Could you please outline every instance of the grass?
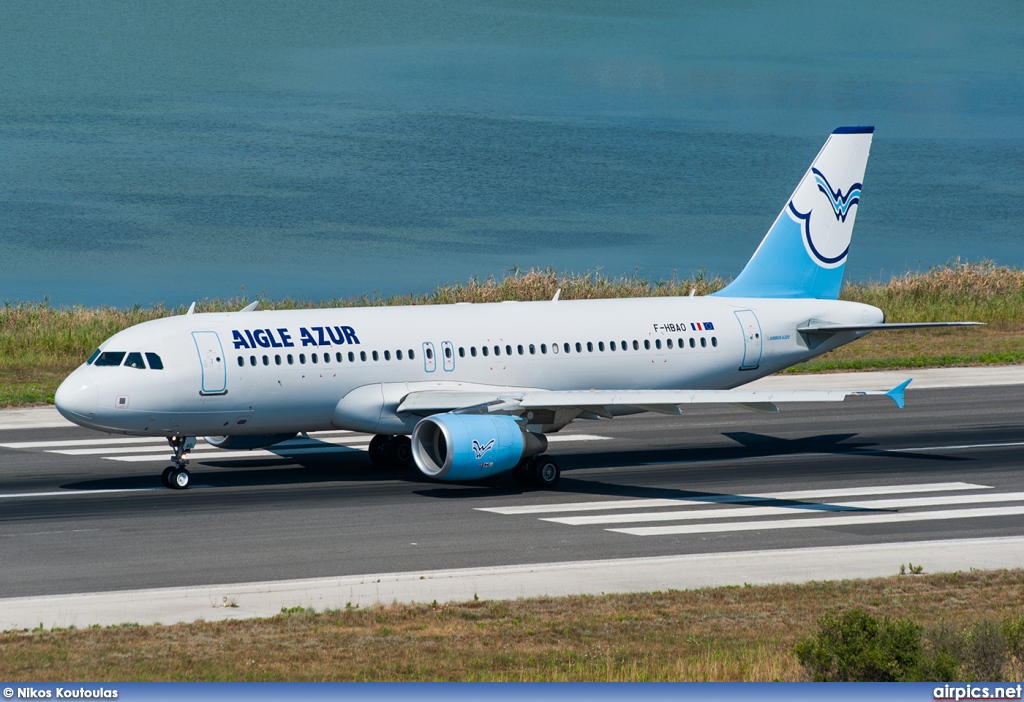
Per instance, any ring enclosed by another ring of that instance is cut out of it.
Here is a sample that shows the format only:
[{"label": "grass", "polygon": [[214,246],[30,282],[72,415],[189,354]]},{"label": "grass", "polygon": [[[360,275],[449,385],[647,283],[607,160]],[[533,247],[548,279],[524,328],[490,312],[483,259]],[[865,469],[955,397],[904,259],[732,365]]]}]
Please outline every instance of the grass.
[{"label": "grass", "polygon": [[[128,626],[74,630],[9,632],[0,635],[0,674],[8,681],[113,680],[207,680],[211,681],[348,680],[672,681],[807,680],[793,650],[796,643],[814,632],[817,620],[826,612],[861,608],[877,617],[904,617],[924,626],[961,630],[984,618],[999,620],[1024,614],[1024,571],[1005,570],[788,585],[732,587],[658,593],[500,601],[473,601],[449,605],[398,605],[317,613],[297,608],[270,619],[142,627]],[[1020,679],[1024,659],[1009,664],[1006,675]]]},{"label": "grass", "polygon": [[[1024,355],[1024,270],[985,263],[972,264],[955,261],[943,267],[899,277],[884,283],[862,283],[844,286],[841,298],[871,304],[885,310],[889,321],[975,320],[990,325],[981,329],[903,331],[875,334],[795,368],[794,372],[1020,363]],[[0,311],[0,407],[51,403],[58,383],[106,338],[129,325],[169,315],[185,313],[185,308],[139,307],[128,309],[68,307],[54,307],[45,302],[7,302]],[[502,279],[472,280],[467,283],[442,286],[427,294],[387,297],[366,296],[317,302],[286,299],[261,301],[262,309],[286,309],[343,306],[370,306],[549,299],[561,288],[561,300],[653,296],[685,296],[694,288],[699,296],[719,290],[726,281],[698,274],[695,278],[652,282],[637,277],[609,278],[597,274],[561,274],[551,271],[514,272]],[[200,301],[197,311],[236,311],[251,300],[242,298]]]}]

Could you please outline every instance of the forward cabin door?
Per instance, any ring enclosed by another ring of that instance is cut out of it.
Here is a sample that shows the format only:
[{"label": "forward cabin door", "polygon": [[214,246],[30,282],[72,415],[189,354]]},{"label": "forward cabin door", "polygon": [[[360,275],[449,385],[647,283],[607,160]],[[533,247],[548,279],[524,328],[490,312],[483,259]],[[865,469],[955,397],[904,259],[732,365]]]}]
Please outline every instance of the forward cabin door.
[{"label": "forward cabin door", "polygon": [[197,331],[191,333],[199,356],[202,374],[200,395],[227,395],[226,378],[226,364],[222,346],[218,334],[213,331]]},{"label": "forward cabin door", "polygon": [[761,359],[762,349],[761,329],[755,314],[750,310],[740,310],[735,313],[744,335],[744,352],[740,370],[752,370],[758,367]]}]

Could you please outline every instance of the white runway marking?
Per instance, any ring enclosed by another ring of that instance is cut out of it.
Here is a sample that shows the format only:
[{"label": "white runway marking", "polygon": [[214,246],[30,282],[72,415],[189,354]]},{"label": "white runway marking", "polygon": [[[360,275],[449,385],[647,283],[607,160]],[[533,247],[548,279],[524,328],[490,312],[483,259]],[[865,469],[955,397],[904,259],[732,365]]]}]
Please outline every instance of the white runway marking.
[{"label": "white runway marking", "polygon": [[69,490],[26,493],[18,493],[0,494],[0,499],[43,497],[64,496],[86,496],[119,493],[142,492],[149,491],[166,490],[166,488],[160,487],[147,487],[145,488],[103,489],[95,490]]},{"label": "white runway marking", "polygon": [[750,522],[692,525],[684,525],[614,529],[608,531],[639,536],[671,535],[771,530],[815,527],[820,528],[920,521],[964,519],[969,518],[1024,515],[1024,505],[1013,507],[983,508],[888,514],[874,514],[806,519],[792,519]]},{"label": "white runway marking", "polygon": [[551,518],[540,518],[544,521],[569,525],[615,524],[641,522],[699,520],[754,517],[787,514],[819,514],[823,512],[892,510],[917,507],[1024,501],[1024,492],[1011,493],[991,493],[975,495],[951,495],[936,497],[872,500],[854,502],[819,504],[812,503],[801,507],[780,506],[750,507],[622,514]]},{"label": "white runway marking", "polygon": [[[1023,515],[1024,505],[993,507],[967,507],[973,505],[1014,502],[1024,502],[1024,492],[991,492],[964,494],[964,491],[993,490],[991,486],[957,482],[825,489],[740,495],[720,494],[695,494],[694,498],[620,500],[481,508],[476,510],[508,516],[575,514],[571,516],[538,516],[538,520],[573,527],[655,522],[677,522],[671,525],[610,528],[606,531],[637,536],[658,536],[808,528],[828,528],[872,524]],[[792,502],[862,495],[909,495],[945,492],[953,494],[903,497],[841,502],[809,502],[797,505]],[[936,506],[957,506],[963,509],[913,511]],[[673,507],[677,509],[650,511],[661,507]],[[778,517],[774,519],[751,520],[751,518]],[[589,511],[603,514],[578,515]]]},{"label": "white runway marking", "polygon": [[900,494],[987,489],[992,487],[960,482],[823,489],[737,495],[711,495],[702,500],[681,498],[668,498],[545,504],[539,505],[521,505],[491,508],[477,508],[478,510],[506,515],[622,509],[642,509],[658,507],[675,507],[691,504],[713,504],[746,500],[755,501],[767,499],[789,500],[822,499],[880,494]]}]

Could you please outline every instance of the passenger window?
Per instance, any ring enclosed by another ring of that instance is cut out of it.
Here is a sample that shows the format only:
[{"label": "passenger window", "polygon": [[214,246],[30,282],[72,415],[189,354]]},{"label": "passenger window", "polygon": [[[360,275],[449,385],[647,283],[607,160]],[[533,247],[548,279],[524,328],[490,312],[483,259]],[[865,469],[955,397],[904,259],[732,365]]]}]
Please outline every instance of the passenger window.
[{"label": "passenger window", "polygon": [[511,345],[506,345],[505,350],[507,355],[511,356],[512,354],[512,349]]},{"label": "passenger window", "polygon": [[541,354],[547,354],[547,345],[545,344],[541,344],[540,346]]},{"label": "passenger window", "polygon": [[343,356],[341,352],[336,352],[335,359],[336,359],[336,363],[341,363],[343,360]]},{"label": "passenger window", "polygon": [[425,352],[427,360],[432,360],[433,358],[433,351],[432,349],[428,347]]},{"label": "passenger window", "polygon": [[359,355],[360,355],[360,359],[363,363],[367,360],[367,356],[365,351],[361,351]]},{"label": "passenger window", "polygon": [[252,366],[256,366],[257,364],[257,360],[255,356],[253,355],[254,356],[250,356],[250,365]]},{"label": "passenger window", "polygon": [[534,344],[529,344],[529,351],[530,355],[535,355],[536,351],[536,348]]},{"label": "passenger window", "polygon": [[570,352],[570,344],[566,342],[563,347],[566,354]]},{"label": "passenger window", "polygon": [[324,363],[330,363],[330,354],[326,352],[323,355],[323,359]]},{"label": "passenger window", "polygon": [[414,350],[410,349],[409,351],[408,349],[408,358],[411,360],[415,360],[415,355]]},{"label": "passenger window", "polygon": [[475,358],[477,354],[477,350],[475,346],[470,347],[470,355]]},{"label": "passenger window", "polygon": [[451,346],[445,346],[444,349],[444,354],[446,358],[451,359],[453,355]]},{"label": "passenger window", "polygon": [[[385,350],[384,353],[384,357],[385,361],[390,361],[391,359],[391,355],[389,350]],[[446,349],[447,353],[448,349]]]},{"label": "passenger window", "polygon": [[717,347],[717,338],[713,336],[714,337],[711,337],[712,346],[715,347]]},{"label": "passenger window", "polygon": [[621,350],[623,351],[627,351],[628,349],[628,345],[626,341],[622,339],[621,344]]},{"label": "passenger window", "polygon": [[305,354],[299,354],[299,363],[301,364],[305,364],[306,360]]},{"label": "passenger window", "polygon": [[400,361],[403,360],[403,352],[399,349],[400,350],[396,350],[396,360]]},{"label": "passenger window", "polygon": [[637,340],[633,340],[632,344],[634,350],[639,350],[639,343]]},{"label": "passenger window", "polygon": [[287,362],[289,365],[293,365],[294,361],[294,357],[292,354],[288,354],[286,358]]},{"label": "passenger window", "polygon": [[616,351],[616,343],[615,341],[611,341],[610,343],[609,341],[609,347],[610,351]]},{"label": "passenger window", "polygon": [[120,366],[127,352],[111,352],[103,352],[98,356],[94,362],[94,366]]},{"label": "passenger window", "polygon": [[501,355],[501,351],[499,346],[495,345],[494,348],[494,354],[495,356],[499,356]]},{"label": "passenger window", "polygon": [[556,354],[559,352],[559,347],[557,343],[553,343],[551,347],[553,353]]},{"label": "passenger window", "polygon": [[124,364],[127,367],[139,369],[145,369],[145,365],[142,356],[141,352],[132,352],[127,354],[127,357]]},{"label": "passenger window", "polygon": [[575,348],[577,352],[578,353],[582,352],[582,346],[580,342],[576,342],[575,344]]},{"label": "passenger window", "polygon": [[666,345],[668,349],[672,349],[673,347],[673,342],[671,339],[667,339],[666,341]]},{"label": "passenger window", "polygon": [[355,356],[354,352],[349,351],[347,355],[348,357],[348,361],[350,362],[354,362],[355,360]]},{"label": "passenger window", "polygon": [[244,367],[244,358],[240,356],[237,359],[239,368],[240,367]]},{"label": "passenger window", "polygon": [[683,338],[680,338],[676,341],[678,341],[678,348],[683,349],[685,345],[684,340]]},{"label": "passenger window", "polygon": [[523,345],[519,344],[518,346],[517,344],[517,351],[518,355],[524,355],[524,349]]},{"label": "passenger window", "polygon": [[313,353],[310,355],[310,359],[313,364],[317,364],[319,362],[319,358],[317,353]]},{"label": "passenger window", "polygon": [[695,340],[695,339],[691,337],[689,340],[689,344],[690,348],[695,348],[696,345]]},{"label": "passenger window", "polygon": [[603,341],[599,342],[598,343],[598,350],[601,352],[605,351],[605,346]]},{"label": "passenger window", "polygon": [[262,361],[264,366],[269,366],[269,358],[267,355],[263,355],[265,356],[262,356]]},{"label": "passenger window", "polygon": [[655,348],[659,350],[661,349],[662,345],[661,340],[656,338],[655,343]]},{"label": "passenger window", "polygon": [[701,337],[700,342],[702,348],[706,347],[707,345],[707,341],[705,337]]},{"label": "passenger window", "polygon": [[482,346],[481,349],[482,354],[484,357],[488,356],[489,351],[487,346]]},{"label": "passenger window", "polygon": [[280,355],[275,355],[275,364],[279,366],[282,364],[282,360]]},{"label": "passenger window", "polygon": [[460,346],[458,350],[459,355],[460,359],[465,357],[465,348]]},{"label": "passenger window", "polygon": [[91,365],[101,353],[99,349],[96,349],[90,356],[86,362],[86,365]]},{"label": "passenger window", "polygon": [[372,358],[375,362],[379,360],[379,356],[378,352],[375,350],[373,351],[372,352]]}]

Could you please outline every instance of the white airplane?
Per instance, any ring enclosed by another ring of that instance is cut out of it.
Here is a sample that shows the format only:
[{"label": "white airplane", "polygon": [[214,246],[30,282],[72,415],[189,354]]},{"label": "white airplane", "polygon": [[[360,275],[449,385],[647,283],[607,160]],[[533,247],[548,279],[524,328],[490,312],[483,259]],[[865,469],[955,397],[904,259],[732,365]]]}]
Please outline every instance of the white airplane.
[{"label": "white airplane", "polygon": [[901,408],[906,382],[888,391],[757,391],[734,388],[819,355],[876,330],[972,323],[886,324],[881,309],[838,299],[874,128],[844,126],[831,134],[741,274],[712,296],[562,301],[523,302],[254,312],[255,303],[238,312],[179,315],[140,324],[113,335],[61,384],[54,399],[59,413],[76,424],[110,433],[166,437],[174,453],[161,478],[166,486],[183,490],[191,483],[186,457],[200,435],[219,448],[248,449],[272,446],[304,432],[337,429],[374,433],[368,452],[374,464],[414,465],[432,479],[455,481],[481,479],[509,469],[520,484],[551,488],[559,478],[559,465],[546,454],[546,433],[556,432],[577,418],[594,419],[647,411],[680,415],[686,405],[725,403],[774,412],[778,402],[840,401],[851,395],[887,395]]}]

